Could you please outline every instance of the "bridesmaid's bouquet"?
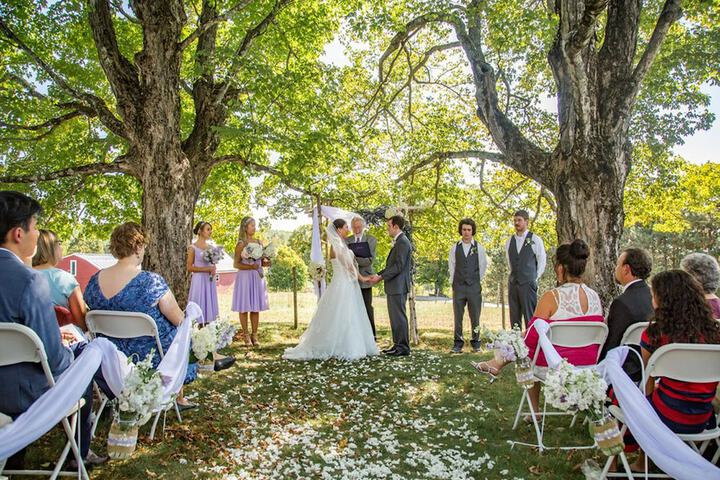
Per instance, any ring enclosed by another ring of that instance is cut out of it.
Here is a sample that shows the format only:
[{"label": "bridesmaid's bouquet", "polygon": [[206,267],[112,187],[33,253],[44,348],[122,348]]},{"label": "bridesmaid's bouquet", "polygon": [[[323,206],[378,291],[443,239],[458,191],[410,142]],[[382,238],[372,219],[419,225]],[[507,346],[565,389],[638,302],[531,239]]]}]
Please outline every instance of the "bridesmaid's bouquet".
[{"label": "bridesmaid's bouquet", "polygon": [[[223,257],[223,248],[218,246],[211,246],[202,252],[202,259],[206,262],[213,265],[217,265],[221,261]],[[213,274],[210,274],[211,279],[213,276]]]},{"label": "bridesmaid's bouquet", "polygon": [[263,250],[263,252],[262,257],[270,259],[274,259],[277,256],[278,250],[275,244],[275,242],[270,242]]},{"label": "bridesmaid's bouquet", "polygon": [[254,243],[248,243],[243,250],[241,254],[241,257],[247,260],[255,261],[260,260],[263,256],[264,250],[261,244]]}]

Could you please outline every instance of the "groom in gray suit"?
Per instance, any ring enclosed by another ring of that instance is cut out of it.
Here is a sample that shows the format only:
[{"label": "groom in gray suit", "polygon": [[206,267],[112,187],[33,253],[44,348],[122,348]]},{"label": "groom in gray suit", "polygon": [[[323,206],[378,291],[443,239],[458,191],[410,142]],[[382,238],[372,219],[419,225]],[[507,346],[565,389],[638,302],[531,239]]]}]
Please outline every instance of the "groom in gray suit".
[{"label": "groom in gray suit", "polygon": [[406,356],[410,354],[408,327],[408,321],[406,311],[406,304],[407,296],[411,286],[411,264],[412,246],[406,235],[402,232],[405,222],[402,216],[396,215],[387,220],[387,230],[389,235],[393,240],[393,244],[386,261],[386,268],[371,278],[372,285],[384,280],[386,297],[392,332],[393,346],[382,352],[388,355],[393,356]]}]

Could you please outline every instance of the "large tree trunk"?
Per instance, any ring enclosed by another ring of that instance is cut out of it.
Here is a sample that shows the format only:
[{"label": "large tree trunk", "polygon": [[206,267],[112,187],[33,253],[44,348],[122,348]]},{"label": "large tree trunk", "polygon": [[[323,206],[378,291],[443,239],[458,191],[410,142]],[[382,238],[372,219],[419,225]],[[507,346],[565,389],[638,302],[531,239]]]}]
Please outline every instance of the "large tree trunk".
[{"label": "large tree trunk", "polygon": [[590,247],[591,255],[585,278],[599,294],[606,309],[617,292],[614,277],[614,268],[619,252],[624,220],[623,203],[623,192],[626,176],[623,159],[612,161],[606,158],[603,163],[594,161],[576,162],[559,162],[566,165],[569,163],[574,166],[558,174],[553,190],[557,205],[556,227],[559,243],[566,243],[578,238],[586,241]]},{"label": "large tree trunk", "polygon": [[156,167],[144,175],[142,181],[143,188],[142,223],[148,234],[150,243],[147,249],[143,266],[146,270],[161,273],[170,286],[181,307],[186,305],[189,286],[189,275],[186,270],[186,247],[190,242],[194,211],[200,188],[201,182],[196,180],[190,170],[180,167],[188,162],[180,160],[178,156],[185,157],[180,150],[174,156],[169,151],[165,156],[148,161]]}]

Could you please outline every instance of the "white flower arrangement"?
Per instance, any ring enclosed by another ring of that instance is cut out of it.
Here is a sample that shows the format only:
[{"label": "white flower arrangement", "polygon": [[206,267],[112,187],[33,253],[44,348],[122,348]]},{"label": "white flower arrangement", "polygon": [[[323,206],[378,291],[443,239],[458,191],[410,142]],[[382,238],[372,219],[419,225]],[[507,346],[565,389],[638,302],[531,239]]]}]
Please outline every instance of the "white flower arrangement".
[{"label": "white flower arrangement", "polygon": [[257,261],[263,257],[263,248],[260,244],[253,242],[246,244],[241,254],[242,259]]},{"label": "white flower arrangement", "polygon": [[215,351],[217,340],[214,323],[202,328],[194,324],[191,336],[192,342],[192,352],[196,360],[202,361],[206,359]]},{"label": "white flower arrangement", "polygon": [[311,262],[310,269],[314,283],[325,279],[327,270],[326,271],[326,266],[324,262]]},{"label": "white flower arrangement", "polygon": [[[137,362],[124,379],[124,387],[117,399],[119,411],[122,416],[134,416],[138,425],[142,425],[150,419],[153,412],[162,408],[163,385],[161,375],[152,365],[153,349],[143,361]],[[132,362],[129,357],[128,362]]]},{"label": "white flower arrangement", "polygon": [[491,342],[487,344],[487,349],[492,349],[498,352],[502,359],[508,362],[512,362],[524,358],[528,356],[529,351],[519,328],[515,327],[511,330],[501,330],[497,332]]},{"label": "white flower arrangement", "polygon": [[598,372],[589,368],[575,368],[564,359],[559,368],[549,370],[544,388],[545,396],[552,406],[562,411],[579,412],[585,412],[595,419],[601,419],[604,412],[604,403],[606,399],[608,385]]}]

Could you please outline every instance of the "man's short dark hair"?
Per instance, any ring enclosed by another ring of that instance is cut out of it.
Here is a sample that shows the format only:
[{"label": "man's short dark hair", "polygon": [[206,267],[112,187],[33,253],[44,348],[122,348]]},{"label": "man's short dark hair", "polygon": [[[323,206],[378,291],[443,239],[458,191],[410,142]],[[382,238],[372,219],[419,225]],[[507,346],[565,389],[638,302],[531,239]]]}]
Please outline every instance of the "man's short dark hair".
[{"label": "man's short dark hair", "polygon": [[395,215],[388,219],[389,222],[398,227],[402,230],[404,228],[405,224],[405,220],[403,216],[399,215]]},{"label": "man's short dark hair", "polygon": [[464,218],[459,221],[458,229],[458,233],[462,236],[462,226],[467,225],[471,226],[472,230],[472,235],[475,235],[477,229],[476,224],[473,219],[469,218]]},{"label": "man's short dark hair", "polygon": [[4,243],[7,235],[10,230],[19,227],[26,231],[29,229],[30,220],[35,216],[39,215],[42,211],[40,204],[35,200],[22,193],[15,191],[0,191],[0,243]]},{"label": "man's short dark hair", "polygon": [[622,252],[625,254],[624,265],[629,265],[632,275],[643,280],[648,278],[652,270],[652,260],[650,254],[645,250],[641,248],[627,248]]},{"label": "man's short dark hair", "polygon": [[520,209],[516,211],[513,216],[515,217],[519,217],[517,216],[524,218],[526,221],[529,220],[529,215],[528,211],[523,209]]}]

